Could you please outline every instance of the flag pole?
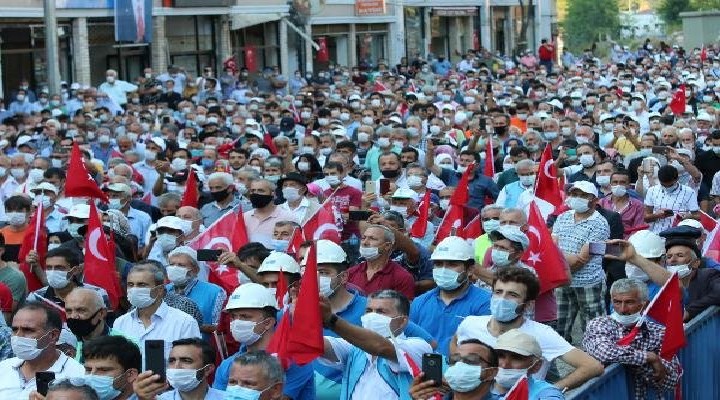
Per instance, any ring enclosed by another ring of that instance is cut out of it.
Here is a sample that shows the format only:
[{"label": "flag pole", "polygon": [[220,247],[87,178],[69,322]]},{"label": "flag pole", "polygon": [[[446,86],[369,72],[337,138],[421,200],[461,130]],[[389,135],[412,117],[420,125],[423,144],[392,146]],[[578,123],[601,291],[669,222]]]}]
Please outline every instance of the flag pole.
[{"label": "flag pole", "polygon": [[40,198],[40,203],[38,206],[39,210],[36,209],[36,219],[34,239],[33,250],[37,251],[37,246],[38,244],[41,221],[43,218],[43,199],[44,195],[42,192]]}]

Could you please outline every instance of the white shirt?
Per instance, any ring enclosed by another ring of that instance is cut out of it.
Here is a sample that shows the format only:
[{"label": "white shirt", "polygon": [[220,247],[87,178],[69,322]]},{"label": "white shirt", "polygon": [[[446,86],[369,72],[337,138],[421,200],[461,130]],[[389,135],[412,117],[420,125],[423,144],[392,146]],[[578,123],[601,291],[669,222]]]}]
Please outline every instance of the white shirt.
[{"label": "white shirt", "polygon": [[[356,385],[351,398],[355,400],[375,399],[392,400],[399,399],[399,397],[380,375],[377,369],[377,357],[366,354],[368,359],[365,370]],[[431,346],[425,341],[419,338],[410,338],[400,335],[393,340],[395,347],[398,362],[388,362],[392,372],[410,374],[410,369],[405,360],[404,354],[408,354],[417,365],[421,365],[422,354],[432,352]],[[354,347],[344,339],[326,336],[332,347],[338,362],[334,362],[320,357],[320,362],[328,367],[343,370]]]},{"label": "white shirt", "polygon": [[298,224],[302,224],[305,220],[309,207],[309,200],[305,197],[303,197],[297,207],[293,209],[287,201],[279,205],[280,208],[284,210],[293,215],[292,220]]},{"label": "white shirt", "polygon": [[105,82],[98,87],[98,90],[108,95],[113,101],[119,105],[127,104],[127,93],[134,92],[139,88],[135,85],[121,80],[116,79],[113,84]]},{"label": "white shirt", "polygon": [[[647,190],[644,205],[652,207],[655,214],[662,209],[669,209],[677,213],[685,213],[698,211],[697,194],[694,190],[687,186],[679,184],[674,190],[667,192],[662,185],[656,185],[651,187]],[[671,227],[674,216],[670,216],[662,218],[650,223],[650,230],[655,233],[659,233]]]},{"label": "white shirt", "polygon": [[[28,399],[30,392],[36,390],[36,378],[25,381],[20,368],[25,361],[15,357],[0,362],[0,399]],[[82,364],[68,357],[63,353],[58,350],[59,356],[55,363],[46,371],[50,372],[54,372],[56,379],[71,377],[81,376],[85,375],[85,370]]]},{"label": "white shirt", "polygon": [[146,328],[138,316],[138,310],[135,309],[119,317],[114,321],[113,329],[118,330],[124,333],[126,337],[132,338],[137,341],[144,360],[144,342],[147,340],[165,340],[165,357],[167,361],[172,346],[172,342],[179,339],[190,338],[202,338],[197,322],[193,317],[186,313],[177,309],[170,307],[163,301],[151,318],[151,324]]},{"label": "white shirt", "polygon": [[[544,379],[551,362],[556,358],[564,355],[575,348],[550,327],[526,318],[523,324],[518,328],[521,332],[526,333],[536,338],[543,354],[543,364],[540,370],[532,376],[537,379]],[[496,346],[497,338],[488,331],[488,326],[492,316],[468,316],[459,325],[456,333],[458,344],[468,339],[477,339],[487,344],[492,347]]]}]

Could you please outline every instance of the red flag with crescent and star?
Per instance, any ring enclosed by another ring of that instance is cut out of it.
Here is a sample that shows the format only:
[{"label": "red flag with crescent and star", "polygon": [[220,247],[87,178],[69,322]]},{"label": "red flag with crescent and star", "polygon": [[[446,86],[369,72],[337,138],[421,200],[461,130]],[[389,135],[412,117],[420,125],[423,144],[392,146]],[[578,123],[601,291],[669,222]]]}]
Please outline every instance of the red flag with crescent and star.
[{"label": "red flag with crescent and star", "polygon": [[539,165],[538,177],[536,181],[535,196],[553,205],[556,209],[564,204],[563,203],[562,196],[557,177],[557,170],[552,157],[552,149],[549,143],[543,151]]},{"label": "red flag with crescent and star", "polygon": [[531,201],[528,219],[528,230],[527,235],[530,241],[530,245],[523,256],[522,261],[536,270],[540,284],[540,293],[544,293],[569,282],[569,279],[564,258],[560,250],[553,240],[550,232],[535,201]]},{"label": "red flag with crescent and star", "polygon": [[74,142],[69,161],[66,177],[65,194],[66,197],[87,197],[100,199],[104,203],[108,203],[108,197],[100,188],[96,182],[89,173],[85,165],[77,142]]},{"label": "red flag with crescent and star", "polygon": [[[242,214],[238,215],[235,211],[229,211],[217,220],[204,231],[186,245],[196,250],[203,249],[221,249],[231,251],[237,250],[233,245],[233,239],[235,230],[238,222],[238,218],[242,218]],[[230,267],[216,263],[208,262],[209,274],[209,281],[222,287],[227,293],[231,293],[240,283],[240,271]]]},{"label": "red flag with crescent and star", "polygon": [[97,210],[94,201],[90,201],[90,212],[84,248],[85,252],[84,265],[84,282],[90,284],[104,288],[108,294],[113,309],[117,309],[119,301],[122,294],[119,281],[119,276],[115,267],[115,255],[113,251],[115,245],[111,245],[106,236]]}]

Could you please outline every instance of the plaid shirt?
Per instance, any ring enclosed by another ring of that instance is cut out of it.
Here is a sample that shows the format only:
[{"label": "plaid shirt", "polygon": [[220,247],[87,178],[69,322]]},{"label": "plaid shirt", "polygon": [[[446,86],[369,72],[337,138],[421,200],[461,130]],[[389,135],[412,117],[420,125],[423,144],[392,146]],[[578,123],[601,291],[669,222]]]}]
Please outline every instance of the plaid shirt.
[{"label": "plaid shirt", "polygon": [[665,329],[662,325],[646,320],[635,339],[627,346],[621,346],[617,344],[618,340],[630,332],[632,326],[623,326],[607,315],[593,319],[588,323],[582,342],[583,347],[587,353],[606,364],[615,363],[623,363],[634,376],[635,400],[647,399],[647,386],[652,386],[657,393],[657,399],[663,399],[666,391],[673,390],[678,383],[682,374],[682,368],[676,355],[670,361],[661,360],[666,370],[666,377],[658,383],[653,376],[653,368],[646,363],[646,352],[653,352],[659,354]]}]

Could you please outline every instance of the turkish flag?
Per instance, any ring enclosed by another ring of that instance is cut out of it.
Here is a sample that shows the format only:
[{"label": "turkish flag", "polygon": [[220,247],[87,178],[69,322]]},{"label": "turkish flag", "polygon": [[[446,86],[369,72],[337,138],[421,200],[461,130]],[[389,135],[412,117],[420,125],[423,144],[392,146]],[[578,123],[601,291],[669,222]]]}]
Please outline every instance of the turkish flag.
[{"label": "turkish flag", "polygon": [[678,350],[686,345],[686,341],[683,323],[683,314],[682,297],[679,280],[677,273],[673,273],[643,312],[641,318],[626,336],[617,341],[618,345],[625,346],[630,344],[636,336],[640,327],[648,316],[664,326],[665,328],[660,354],[663,359],[669,360],[676,354]]},{"label": "turkish flag", "polygon": [[272,136],[267,132],[265,132],[263,137],[263,141],[266,147],[267,147],[271,154],[275,155],[278,151],[277,148],[274,143],[273,140]]},{"label": "turkish flag", "polygon": [[543,151],[539,165],[538,176],[535,189],[535,196],[553,205],[556,209],[563,205],[562,192],[557,179],[557,170],[552,157],[552,149],[549,143]]},{"label": "turkish flag", "polygon": [[257,60],[255,48],[253,45],[247,45],[245,48],[244,61],[245,59],[245,66],[249,72],[257,72]]},{"label": "turkish flag", "polygon": [[240,248],[250,242],[249,240],[243,212],[239,211],[236,215],[237,215],[234,228],[232,232],[231,245],[231,251],[235,252]]},{"label": "turkish flag", "polygon": [[411,93],[418,93],[417,87],[416,86],[414,80],[411,79],[409,84],[408,91]]},{"label": "turkish flag", "polygon": [[282,309],[286,304],[285,300],[285,296],[288,291],[288,287],[282,266],[278,275],[278,280],[276,290],[276,299],[278,304]]},{"label": "turkish flag", "polygon": [[325,37],[319,37],[316,39],[319,47],[317,51],[317,54],[316,59],[318,62],[325,63],[329,61],[329,52],[327,46],[327,38]]},{"label": "turkish flag", "polygon": [[196,173],[193,168],[188,168],[188,175],[186,183],[185,191],[183,194],[181,202],[180,207],[188,206],[198,208],[199,200],[199,193]]},{"label": "turkish flag", "polygon": [[469,199],[469,183],[470,177],[474,174],[475,163],[473,163],[468,166],[466,170],[462,175],[455,190],[452,195],[450,199],[450,204],[464,207],[468,203]]},{"label": "turkish flag", "polygon": [[115,265],[115,255],[112,251],[115,246],[110,244],[104,232],[100,218],[94,202],[90,202],[90,211],[89,220],[85,237],[84,251],[85,255],[84,260],[84,282],[90,284],[101,287],[107,291],[113,309],[117,309],[119,300],[122,295],[120,287],[119,278]]},{"label": "turkish flag", "polygon": [[519,379],[507,393],[504,398],[504,400],[529,400],[529,387],[527,375],[523,377]]},{"label": "turkish flag", "polygon": [[418,211],[419,215],[418,218],[413,225],[410,230],[410,235],[415,238],[422,238],[425,236],[427,229],[431,191],[430,190],[426,190]]},{"label": "turkish flag", "polygon": [[493,178],[495,174],[494,159],[493,142],[490,137],[486,142],[486,153],[485,151],[486,156],[484,161],[484,165],[483,174],[489,178]]},{"label": "turkish flag", "polygon": [[681,115],[685,112],[686,104],[685,85],[681,85],[676,91],[673,95],[672,99],[669,104],[670,109],[672,110],[673,114],[677,115]]},{"label": "turkish flag", "polygon": [[[222,249],[230,251],[235,250],[231,238],[233,238],[238,216],[235,211],[229,211],[212,224],[203,232],[197,236],[190,242],[186,245],[196,250],[203,249]],[[216,263],[207,263],[209,268],[209,281],[222,287],[227,293],[231,293],[235,288],[239,286],[239,271],[226,265],[220,265]]]},{"label": "turkish flag", "polygon": [[295,228],[294,230],[288,246],[287,253],[292,254],[298,259],[299,251],[302,244],[305,240],[303,234],[303,230],[300,228]]},{"label": "turkish flag", "polygon": [[66,197],[87,197],[99,199],[105,203],[108,203],[108,197],[99,187],[96,182],[88,172],[85,166],[77,141],[73,145],[66,175],[65,194]]},{"label": "turkish flag", "polygon": [[464,207],[462,206],[451,204],[446,212],[444,217],[437,230],[435,238],[435,243],[438,243],[448,236],[458,236],[463,237],[465,236],[463,231],[464,223],[463,224],[464,216]]},{"label": "turkish flag", "polygon": [[540,293],[544,293],[569,282],[569,278],[567,274],[565,260],[562,253],[553,240],[550,232],[535,201],[531,201],[528,222],[528,230],[527,234],[530,241],[530,245],[523,256],[522,261],[536,270],[540,283]]},{"label": "turkish flag", "polygon": [[701,62],[704,63],[707,59],[708,58],[707,54],[707,50],[703,43],[700,55]]},{"label": "turkish flag", "polygon": [[324,351],[323,328],[322,318],[319,305],[319,287],[317,271],[317,247],[314,243],[308,251],[305,271],[302,277],[299,293],[295,305],[292,325],[287,346],[287,351],[298,365],[305,365],[322,355]]},{"label": "turkish flag", "polygon": [[18,256],[19,267],[26,279],[29,292],[42,288],[43,284],[32,271],[29,264],[24,261],[31,250],[35,250],[38,256],[37,261],[44,270],[45,261],[48,245],[48,233],[45,224],[44,209],[38,205],[29,222],[28,228],[25,232]]},{"label": "turkish flag", "polygon": [[372,92],[381,92],[389,90],[387,86],[385,85],[380,81],[379,80],[379,76],[375,81],[372,90]]},{"label": "turkish flag", "polygon": [[326,201],[311,218],[306,221],[302,228],[305,240],[310,240],[327,239],[339,244],[340,242],[340,233],[335,218],[333,207],[331,201]]},{"label": "turkish flag", "polygon": [[717,261],[720,260],[720,234],[717,232],[720,230],[720,226],[718,226],[709,233],[704,243],[702,251],[703,256],[711,258]]},{"label": "turkish flag", "polygon": [[484,234],[480,217],[480,213],[471,220],[466,225],[463,229],[464,237],[467,239],[475,239],[480,236]]},{"label": "turkish flag", "polygon": [[291,331],[290,313],[286,310],[283,314],[265,350],[278,358],[284,370],[287,370],[290,364],[291,360],[287,349]]}]

